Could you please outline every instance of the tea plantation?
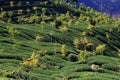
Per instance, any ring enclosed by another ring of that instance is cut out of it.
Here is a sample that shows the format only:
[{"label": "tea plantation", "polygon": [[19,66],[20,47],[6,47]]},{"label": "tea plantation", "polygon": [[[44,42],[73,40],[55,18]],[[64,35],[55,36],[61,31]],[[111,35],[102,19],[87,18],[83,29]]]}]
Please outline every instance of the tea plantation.
[{"label": "tea plantation", "polygon": [[0,0],[0,80],[119,80],[120,78],[120,21],[111,18],[105,14],[97,12],[90,8],[82,4],[78,7],[74,4],[70,4],[64,1],[54,0],[37,0],[33,1],[31,0],[27,1],[23,0],[11,0],[13,1],[5,0],[7,1]]}]

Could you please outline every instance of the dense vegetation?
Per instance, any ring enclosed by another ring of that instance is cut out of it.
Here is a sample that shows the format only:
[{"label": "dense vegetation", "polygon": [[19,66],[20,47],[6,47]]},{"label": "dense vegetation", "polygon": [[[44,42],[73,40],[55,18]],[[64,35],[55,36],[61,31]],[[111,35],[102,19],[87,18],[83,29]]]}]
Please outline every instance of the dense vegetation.
[{"label": "dense vegetation", "polygon": [[67,3],[63,1],[63,2],[56,0],[37,0],[33,2],[29,1],[15,0],[9,2],[9,0],[4,1],[0,0],[0,14],[0,79],[5,80],[22,80],[20,79],[27,80],[119,80],[120,72],[120,36],[120,26],[119,21],[112,19],[108,16],[104,14],[97,12],[90,8],[85,6],[86,5],[81,4],[80,7],[76,7],[76,5]]}]

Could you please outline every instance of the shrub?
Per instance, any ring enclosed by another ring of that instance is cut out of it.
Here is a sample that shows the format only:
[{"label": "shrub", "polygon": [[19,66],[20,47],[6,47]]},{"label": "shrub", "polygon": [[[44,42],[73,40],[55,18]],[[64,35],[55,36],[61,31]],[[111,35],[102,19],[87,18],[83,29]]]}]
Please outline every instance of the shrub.
[{"label": "shrub", "polygon": [[31,68],[39,66],[40,60],[39,61],[40,56],[44,55],[47,51],[45,50],[36,50],[38,51],[33,51],[33,52],[30,58],[23,58],[23,60],[22,65],[26,67]]},{"label": "shrub", "polygon": [[106,45],[104,44],[99,44],[96,48],[94,52],[95,55],[99,54],[103,54],[103,53],[106,49]]},{"label": "shrub", "polygon": [[64,27],[60,27],[60,31],[64,32],[69,30],[68,29],[65,25]]},{"label": "shrub", "polygon": [[91,54],[91,53],[87,51],[79,50],[78,60],[79,59],[80,60],[84,60],[88,58]]},{"label": "shrub", "polygon": [[119,58],[120,56],[120,49],[117,49],[118,55]]},{"label": "shrub", "polygon": [[18,16],[19,15],[23,14],[23,10],[22,9],[18,9],[17,12]]},{"label": "shrub", "polygon": [[38,34],[35,36],[35,41],[41,41],[43,38],[44,37]]},{"label": "shrub", "polygon": [[0,18],[4,19],[7,15],[7,13],[8,12],[5,11],[1,12],[0,17]]},{"label": "shrub", "polygon": [[45,21],[41,21],[41,24],[40,22],[42,32],[43,32],[45,23]]},{"label": "shrub", "polygon": [[92,44],[89,40],[88,42],[88,39],[85,37],[80,38],[82,39],[76,39],[78,38],[74,39],[73,43],[75,46],[76,50],[85,50],[92,51],[94,48],[93,42]]},{"label": "shrub", "polygon": [[77,39],[76,37],[73,42],[74,45],[76,49],[78,49],[79,41],[78,37]]},{"label": "shrub", "polygon": [[64,43],[61,48],[61,52],[63,57],[66,57],[67,53],[66,46]]},{"label": "shrub", "polygon": [[13,7],[14,5],[14,1],[10,1],[10,7]]},{"label": "shrub", "polygon": [[15,39],[14,38],[16,34],[20,34],[20,31],[16,30],[13,26],[7,26],[7,30],[9,34],[11,39]]},{"label": "shrub", "polygon": [[93,43],[92,43],[89,41],[88,40],[86,37],[82,37],[84,38],[81,38],[80,43],[84,45],[84,49],[90,51],[92,51],[94,46]]},{"label": "shrub", "polygon": [[88,32],[83,31],[81,35],[81,36],[85,36],[88,35]]},{"label": "shrub", "polygon": [[37,54],[33,53],[30,58],[23,58],[23,63],[22,64],[27,67],[37,67],[39,64],[39,54]]},{"label": "shrub", "polygon": [[95,29],[96,27],[94,25],[88,24],[88,27],[87,28],[91,30]]}]

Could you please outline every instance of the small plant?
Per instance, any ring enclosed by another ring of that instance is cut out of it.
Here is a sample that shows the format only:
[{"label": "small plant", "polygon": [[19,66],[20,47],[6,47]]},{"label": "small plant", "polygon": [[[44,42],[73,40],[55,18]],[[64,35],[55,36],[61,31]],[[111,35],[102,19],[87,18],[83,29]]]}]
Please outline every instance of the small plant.
[{"label": "small plant", "polygon": [[15,39],[14,38],[16,34],[20,34],[20,31],[16,30],[15,29],[13,26],[7,26],[7,30],[9,34],[11,39]]},{"label": "small plant", "polygon": [[69,19],[70,19],[70,12],[68,10],[67,13],[65,15],[66,18]]},{"label": "small plant", "polygon": [[91,30],[94,30],[96,27],[94,25],[88,24],[88,27],[87,28]]},{"label": "small plant", "polygon": [[30,9],[27,9],[26,11],[28,16],[29,14],[30,16]]},{"label": "small plant", "polygon": [[29,57],[31,58],[23,58],[23,60],[22,65],[26,67],[31,68],[38,67],[40,63],[40,57],[46,54],[47,51],[45,50],[35,50],[37,51],[33,51],[31,56]]},{"label": "small plant", "polygon": [[10,1],[10,7],[13,7],[14,5],[14,1]]},{"label": "small plant", "polygon": [[84,36],[88,34],[88,32],[83,31],[81,35],[82,36]]},{"label": "small plant", "polygon": [[113,32],[113,29],[111,28],[110,27],[109,32]]},{"label": "small plant", "polygon": [[81,43],[85,44],[89,43],[88,38],[86,37],[82,37],[80,41]]},{"label": "small plant", "polygon": [[89,40],[88,42],[88,38],[84,37],[82,38],[81,38],[80,42],[82,46],[83,44],[84,50],[92,51],[90,50],[92,50],[94,46],[93,43],[92,44]]},{"label": "small plant", "polygon": [[102,54],[103,54],[103,53],[106,49],[106,45],[104,44],[99,44],[96,48],[94,53],[95,55]]},{"label": "small plant", "polygon": [[64,27],[60,27],[60,31],[64,32],[68,31],[68,29],[65,25]]},{"label": "small plant", "polygon": [[41,21],[41,24],[40,22],[42,32],[43,32],[45,23],[45,21]]},{"label": "small plant", "polygon": [[18,9],[17,12],[18,16],[19,15],[23,14],[23,10],[22,9]]},{"label": "small plant", "polygon": [[88,40],[86,37],[82,37],[81,39],[76,39],[78,38],[74,39],[73,43],[75,46],[76,50],[83,50],[92,51],[94,47],[93,43],[92,43],[89,41]]},{"label": "small plant", "polygon": [[35,52],[34,50],[30,58],[23,58],[23,60],[22,65],[29,68],[36,67],[39,65],[40,61],[39,60],[40,54],[36,53]]},{"label": "small plant", "polygon": [[[31,76],[33,68],[35,68],[39,66],[41,62],[40,61],[40,55],[39,51],[33,51],[31,56],[28,58],[23,58],[23,60],[20,67],[19,72],[20,73],[24,71],[28,73],[29,75],[30,76]],[[19,75],[18,74],[18,76],[19,76]]]},{"label": "small plant", "polygon": [[7,15],[7,13],[8,12],[4,11],[0,13],[0,18],[4,19]]},{"label": "small plant", "polygon": [[87,51],[81,50],[77,51],[79,52],[78,58],[79,60],[83,60],[87,59],[90,55],[91,53]]},{"label": "small plant", "polygon": [[42,8],[42,13],[44,16],[46,12],[46,8]]},{"label": "small plant", "polygon": [[37,10],[37,6],[33,6],[33,10]]},{"label": "small plant", "polygon": [[0,9],[1,13],[3,10],[3,8],[1,6]]},{"label": "small plant", "polygon": [[52,27],[52,30],[54,28],[56,23],[55,22],[55,21],[51,22],[50,23]]},{"label": "small plant", "polygon": [[41,41],[43,38],[44,37],[38,34],[35,36],[35,41]]},{"label": "small plant", "polygon": [[36,16],[38,12],[37,11],[38,7],[37,6],[33,6],[33,11],[34,9]]},{"label": "small plant", "polygon": [[110,39],[110,35],[107,31],[105,34],[106,34],[106,37],[109,42]]},{"label": "small plant", "polygon": [[9,10],[8,15],[10,18],[12,17],[14,13],[11,11],[10,12]]},{"label": "small plant", "polygon": [[118,55],[119,58],[120,56],[120,49],[117,49]]},{"label": "small plant", "polygon": [[[21,63],[25,66],[30,67],[36,67],[38,64],[38,59],[33,59],[35,60],[28,58],[30,59],[23,59],[23,63]],[[35,57],[34,58],[37,56],[33,55],[31,55]]]},{"label": "small plant", "polygon": [[7,22],[9,23],[12,22],[12,18],[8,18]]},{"label": "small plant", "polygon": [[76,21],[75,24],[75,26],[78,26],[80,22],[78,21]]},{"label": "small plant", "polygon": [[66,57],[67,53],[66,46],[64,43],[61,48],[61,52],[63,57]]},{"label": "small plant", "polygon": [[12,20],[12,16],[15,14],[11,11],[9,11],[8,14],[9,17],[7,21],[9,24]]},{"label": "small plant", "polygon": [[73,42],[74,45],[77,50],[78,48],[79,42],[80,42],[78,38],[75,38]]},{"label": "small plant", "polygon": [[80,20],[78,21],[83,20],[84,15],[82,14],[81,13],[78,20]]},{"label": "small plant", "polygon": [[71,18],[67,23],[69,24],[67,24],[69,28],[71,26],[72,22]]}]

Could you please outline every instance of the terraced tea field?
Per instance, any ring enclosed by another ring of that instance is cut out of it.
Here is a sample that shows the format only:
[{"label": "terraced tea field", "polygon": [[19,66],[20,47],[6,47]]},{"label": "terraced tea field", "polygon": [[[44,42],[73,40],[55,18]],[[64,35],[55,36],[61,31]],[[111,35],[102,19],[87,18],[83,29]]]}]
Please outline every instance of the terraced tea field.
[{"label": "terraced tea field", "polygon": [[[119,21],[116,21],[110,18],[106,15],[95,11],[91,9],[84,7],[83,6],[79,8],[71,4],[69,5],[64,2],[60,2],[49,0],[50,1],[44,0],[40,0],[42,1],[37,0],[33,2],[31,1],[14,0],[10,2],[7,0],[6,1],[0,0],[0,5],[1,9],[0,16],[0,80],[119,80],[120,72],[120,34],[120,30]],[[12,12],[12,15],[8,14]]]}]

